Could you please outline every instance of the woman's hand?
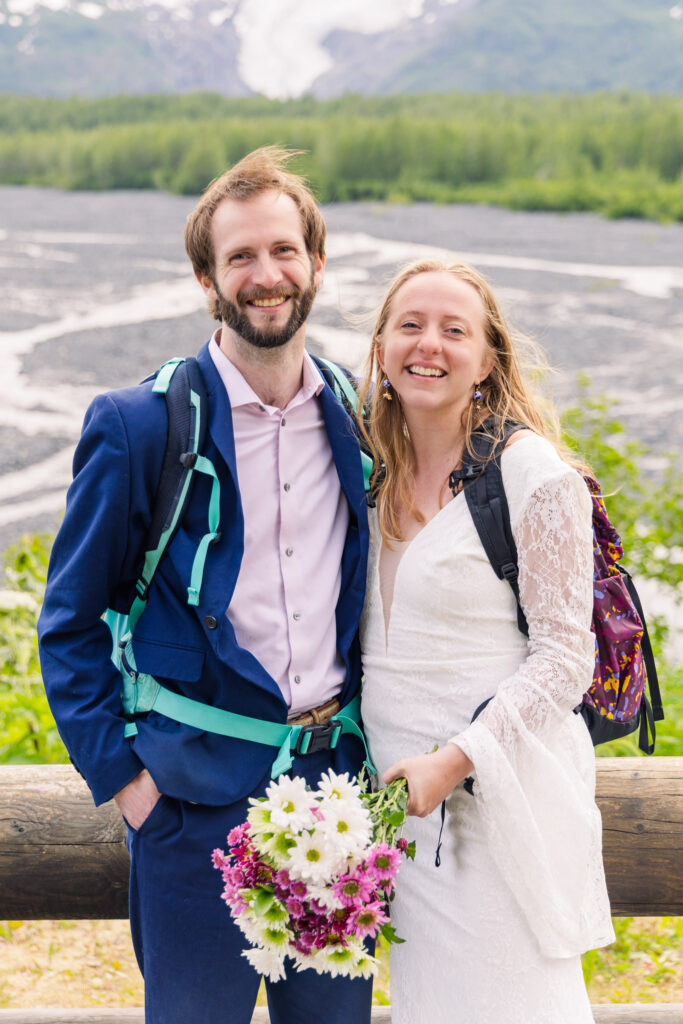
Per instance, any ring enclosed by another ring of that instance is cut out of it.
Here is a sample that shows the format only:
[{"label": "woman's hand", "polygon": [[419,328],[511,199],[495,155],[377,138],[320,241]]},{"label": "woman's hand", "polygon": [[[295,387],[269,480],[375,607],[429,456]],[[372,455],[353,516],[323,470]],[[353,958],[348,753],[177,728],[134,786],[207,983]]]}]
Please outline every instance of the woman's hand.
[{"label": "woman's hand", "polygon": [[455,743],[447,743],[445,746],[432,753],[402,759],[390,767],[383,775],[385,785],[397,778],[403,777],[407,780],[408,790],[407,814],[423,817],[429,815],[452,791],[459,782],[472,773],[474,766],[461,749]]}]

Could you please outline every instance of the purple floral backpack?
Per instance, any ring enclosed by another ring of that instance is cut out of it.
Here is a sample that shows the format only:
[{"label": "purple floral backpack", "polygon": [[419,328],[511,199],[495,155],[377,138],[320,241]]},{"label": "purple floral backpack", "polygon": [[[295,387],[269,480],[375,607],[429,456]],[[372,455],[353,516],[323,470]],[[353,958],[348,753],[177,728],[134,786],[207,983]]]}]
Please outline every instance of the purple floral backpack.
[{"label": "purple floral backpack", "polygon": [[[593,682],[584,696],[581,710],[595,745],[632,732],[640,725],[639,746],[647,754],[654,752],[655,722],[664,718],[655,664],[641,604],[630,574],[618,563],[624,552],[620,537],[608,517],[599,484],[591,476],[584,476],[594,505],[592,517],[594,548],[594,602],[592,628],[597,642]],[[650,699],[645,695],[648,682]]]},{"label": "purple floral backpack", "polygon": [[[583,716],[595,745],[622,737],[639,729],[639,747],[646,754],[653,754],[656,735],[655,722],[664,718],[654,659],[641,604],[630,575],[618,562],[624,554],[620,537],[608,517],[599,484],[587,474],[584,478],[592,498],[594,551],[594,600],[592,626],[595,637],[595,665],[592,683],[575,711]],[[452,472],[448,483],[455,494],[462,487],[476,528],[487,556],[498,577],[508,581],[516,597],[518,624],[521,631],[528,636],[528,626],[519,600],[517,553],[511,530],[509,512],[500,466],[500,455],[509,436],[522,426],[517,423],[507,423],[504,437],[494,449],[490,431],[482,428],[472,436],[473,455],[465,454],[462,469]],[[487,702],[475,710],[475,719]]]}]

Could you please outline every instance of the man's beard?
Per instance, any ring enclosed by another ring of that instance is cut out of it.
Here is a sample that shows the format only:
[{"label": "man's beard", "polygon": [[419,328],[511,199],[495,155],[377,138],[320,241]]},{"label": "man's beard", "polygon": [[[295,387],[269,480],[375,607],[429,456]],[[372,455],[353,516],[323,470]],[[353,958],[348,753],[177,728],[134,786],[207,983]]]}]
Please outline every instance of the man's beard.
[{"label": "man's beard", "polygon": [[[301,291],[294,285],[271,290],[256,288],[237,294],[237,304],[230,301],[223,295],[215,281],[213,283],[216,297],[211,311],[215,319],[223,322],[245,341],[255,347],[263,349],[272,349],[286,345],[305,322],[310,312],[317,290],[313,282],[313,273],[306,290]],[[246,310],[246,302],[271,298],[281,295],[292,300],[292,308],[289,318],[282,328],[257,328],[251,321]]]}]

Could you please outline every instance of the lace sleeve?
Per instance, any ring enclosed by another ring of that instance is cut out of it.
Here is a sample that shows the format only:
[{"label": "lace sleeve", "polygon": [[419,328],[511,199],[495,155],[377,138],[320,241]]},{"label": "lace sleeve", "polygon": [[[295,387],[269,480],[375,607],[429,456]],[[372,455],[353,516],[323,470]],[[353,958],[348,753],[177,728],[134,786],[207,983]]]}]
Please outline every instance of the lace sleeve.
[{"label": "lace sleeve", "polygon": [[[529,627],[528,656],[515,674],[500,684],[494,697],[471,728],[477,732],[484,727],[512,754],[520,728],[539,734],[552,727],[578,704],[591,681],[594,662],[594,638],[590,628],[592,607],[592,543],[590,498],[585,484],[577,473],[567,473],[533,492],[514,531],[518,552],[520,597]],[[454,740],[465,749],[469,729]]]},{"label": "lace sleeve", "polygon": [[592,550],[590,497],[579,474],[566,471],[535,488],[512,524],[518,552],[520,596],[529,627],[528,655],[517,671],[499,684],[494,697],[474,723],[452,739],[468,755],[475,768],[475,793],[493,857],[527,917],[528,922],[546,956],[570,956],[613,940],[601,853],[601,819],[594,800],[595,772],[591,741],[582,719],[572,713],[591,681],[594,661],[594,638],[590,629],[592,602]]}]

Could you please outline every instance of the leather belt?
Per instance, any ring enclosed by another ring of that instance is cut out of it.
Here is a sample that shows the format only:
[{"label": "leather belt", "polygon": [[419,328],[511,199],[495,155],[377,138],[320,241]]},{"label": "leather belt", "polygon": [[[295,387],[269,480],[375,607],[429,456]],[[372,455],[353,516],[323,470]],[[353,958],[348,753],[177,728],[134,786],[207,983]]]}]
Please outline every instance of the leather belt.
[{"label": "leather belt", "polygon": [[294,724],[303,726],[325,724],[335,717],[341,709],[340,701],[335,697],[319,706],[300,713],[292,715],[287,718],[287,724]]}]

